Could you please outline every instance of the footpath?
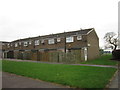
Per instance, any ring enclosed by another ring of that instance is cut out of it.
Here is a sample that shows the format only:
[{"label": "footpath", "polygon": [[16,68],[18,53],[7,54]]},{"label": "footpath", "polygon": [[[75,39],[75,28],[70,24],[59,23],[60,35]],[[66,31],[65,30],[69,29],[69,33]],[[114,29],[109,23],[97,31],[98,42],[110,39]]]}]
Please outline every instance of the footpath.
[{"label": "footpath", "polygon": [[[25,62],[29,62],[42,63],[55,64],[65,64],[63,63],[51,62],[47,62],[37,61],[25,60],[13,59],[6,59],[12,61]],[[88,66],[101,67],[105,67],[118,68],[117,66],[107,65],[98,65],[86,64],[69,64],[70,65],[77,65],[84,66]],[[68,64],[67,64],[67,65],[68,65]]]},{"label": "footpath", "polygon": [[49,82],[47,82],[40,80],[30,78],[26,77],[13,74],[5,72],[2,72],[2,88],[70,88],[68,86],[64,86],[62,85]]},{"label": "footpath", "polygon": [[[112,89],[118,88],[120,90],[120,66],[118,66],[118,71],[116,72],[108,85],[108,88],[114,88]],[[120,65],[120,62],[119,63]]]}]

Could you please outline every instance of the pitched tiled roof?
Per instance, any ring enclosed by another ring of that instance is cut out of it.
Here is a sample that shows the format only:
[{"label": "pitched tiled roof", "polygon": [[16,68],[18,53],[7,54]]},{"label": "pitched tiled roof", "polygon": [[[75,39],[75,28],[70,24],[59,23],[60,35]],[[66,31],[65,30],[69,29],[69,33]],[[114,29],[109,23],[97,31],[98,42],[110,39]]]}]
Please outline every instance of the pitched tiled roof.
[{"label": "pitched tiled roof", "polygon": [[[94,28],[89,28],[91,29],[86,29],[73,31],[60,33],[47,35],[41,36],[40,37],[43,38],[47,38],[60,37],[64,37],[66,35],[67,36],[79,34],[86,34]],[[38,37],[36,37],[36,38],[40,38]]]},{"label": "pitched tiled roof", "polygon": [[88,29],[84,29],[73,31],[60,33],[54,34],[45,35],[41,36],[34,37],[21,39],[13,41],[14,42],[15,42],[23,40],[22,41],[33,39],[41,39],[39,38],[44,39],[48,38],[61,37],[68,36],[72,35],[81,34],[83,35],[84,33],[84,35],[89,33],[87,32],[89,32],[95,28],[90,28]]}]

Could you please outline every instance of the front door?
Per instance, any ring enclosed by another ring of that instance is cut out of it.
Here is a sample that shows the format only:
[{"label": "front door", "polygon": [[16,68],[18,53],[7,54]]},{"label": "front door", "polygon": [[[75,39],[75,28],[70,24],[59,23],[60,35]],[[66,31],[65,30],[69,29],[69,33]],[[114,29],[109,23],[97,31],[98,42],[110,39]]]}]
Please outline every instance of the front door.
[{"label": "front door", "polygon": [[84,56],[86,62],[87,60],[87,47],[85,47],[84,50]]}]

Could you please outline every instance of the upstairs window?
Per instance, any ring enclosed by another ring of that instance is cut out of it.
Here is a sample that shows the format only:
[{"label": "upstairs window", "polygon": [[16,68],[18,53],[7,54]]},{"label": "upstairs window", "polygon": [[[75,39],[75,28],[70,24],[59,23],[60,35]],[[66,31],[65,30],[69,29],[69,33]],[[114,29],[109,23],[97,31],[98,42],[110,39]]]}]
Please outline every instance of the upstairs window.
[{"label": "upstairs window", "polygon": [[18,47],[18,43],[15,43],[15,47]]},{"label": "upstairs window", "polygon": [[57,38],[57,42],[60,42],[62,40],[59,38]]},{"label": "upstairs window", "polygon": [[13,45],[11,42],[10,46],[12,47]]},{"label": "upstairs window", "polygon": [[49,39],[48,42],[48,44],[54,44],[55,42],[55,40],[53,39]]},{"label": "upstairs window", "polygon": [[35,45],[39,45],[39,40],[35,40]]},{"label": "upstairs window", "polygon": [[74,42],[74,37],[70,36],[72,37],[66,37],[66,43]]},{"label": "upstairs window", "polygon": [[7,45],[8,49],[10,46],[9,42]]},{"label": "upstairs window", "polygon": [[3,46],[6,44],[2,43]]},{"label": "upstairs window", "polygon": [[21,45],[21,42],[19,42],[19,45]]},{"label": "upstairs window", "polygon": [[31,39],[29,42],[30,46],[32,43]]},{"label": "upstairs window", "polygon": [[28,42],[26,42],[28,41],[24,42],[24,46],[28,46]]},{"label": "upstairs window", "polygon": [[82,40],[82,35],[78,35],[77,38],[77,40]]},{"label": "upstairs window", "polygon": [[41,40],[41,43],[44,44],[44,40]]}]

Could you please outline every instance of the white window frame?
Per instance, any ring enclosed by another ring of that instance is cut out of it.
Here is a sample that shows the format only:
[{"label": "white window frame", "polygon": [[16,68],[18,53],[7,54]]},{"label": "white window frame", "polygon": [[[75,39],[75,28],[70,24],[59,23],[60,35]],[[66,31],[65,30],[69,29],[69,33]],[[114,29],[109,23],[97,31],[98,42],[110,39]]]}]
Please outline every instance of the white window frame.
[{"label": "white window frame", "polygon": [[10,43],[8,43],[7,45],[8,49],[10,47]]},{"label": "white window frame", "polygon": [[57,38],[57,42],[60,42],[61,40],[61,38]]},{"label": "white window frame", "polygon": [[29,42],[29,45],[33,44],[32,43],[31,39]]},{"label": "white window frame", "polygon": [[28,42],[26,40],[24,43],[24,46],[28,46]]},{"label": "white window frame", "polygon": [[15,47],[18,47],[18,43],[15,43]]},{"label": "white window frame", "polygon": [[40,41],[39,40],[35,40],[35,46],[39,45]]},{"label": "white window frame", "polygon": [[11,42],[10,46],[12,47],[13,45]]},{"label": "white window frame", "polygon": [[48,42],[48,44],[55,44],[55,40],[53,39],[49,39]]},{"label": "white window frame", "polygon": [[45,39],[41,40],[42,45],[45,41],[43,40]]},{"label": "white window frame", "polygon": [[72,36],[68,37],[66,37],[66,43],[69,43],[74,42],[74,37]]},{"label": "white window frame", "polygon": [[82,35],[77,35],[77,40],[82,40]]},{"label": "white window frame", "polygon": [[3,46],[6,44],[2,43]]},{"label": "white window frame", "polygon": [[19,45],[21,45],[21,42],[19,42]]}]

